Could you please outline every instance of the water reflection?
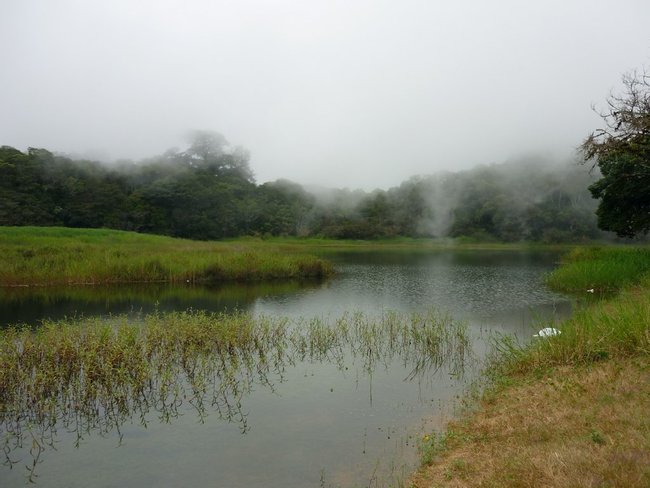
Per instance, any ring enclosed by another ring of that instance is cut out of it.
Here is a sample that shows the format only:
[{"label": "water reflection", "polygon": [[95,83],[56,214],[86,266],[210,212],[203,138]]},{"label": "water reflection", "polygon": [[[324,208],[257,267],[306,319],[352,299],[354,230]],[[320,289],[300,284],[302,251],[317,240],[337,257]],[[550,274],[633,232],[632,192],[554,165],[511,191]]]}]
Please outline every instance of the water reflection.
[{"label": "water reflection", "polygon": [[254,304],[253,310],[263,313],[290,315],[316,314],[326,316],[343,313],[347,310],[375,311],[380,310],[398,310],[403,311],[424,310],[434,305],[477,326],[494,327],[502,331],[529,335],[531,322],[554,317],[565,317],[570,313],[571,303],[566,297],[552,292],[544,286],[543,276],[555,266],[558,254],[541,252],[499,251],[441,251],[424,253],[385,252],[369,253],[356,252],[330,256],[337,264],[338,274],[320,287],[278,297],[261,297]]},{"label": "water reflection", "polygon": [[0,288],[0,327],[18,323],[37,325],[44,319],[56,320],[61,318],[82,316],[86,317],[130,313],[137,314],[158,311],[180,311],[190,309],[212,311],[217,312],[231,310],[247,310],[260,298],[269,296],[280,297],[320,286],[320,282],[313,280],[304,281],[270,282],[247,284],[230,283],[218,286],[183,285],[155,283],[95,286],[43,287],[30,287]]}]

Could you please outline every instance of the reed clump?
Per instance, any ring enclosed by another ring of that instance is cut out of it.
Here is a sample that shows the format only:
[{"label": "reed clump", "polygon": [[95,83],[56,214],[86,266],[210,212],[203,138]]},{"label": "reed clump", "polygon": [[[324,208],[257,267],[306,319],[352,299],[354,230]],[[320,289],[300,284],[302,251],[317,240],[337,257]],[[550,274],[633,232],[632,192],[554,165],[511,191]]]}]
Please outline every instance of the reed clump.
[{"label": "reed clump", "polygon": [[0,227],[0,286],[93,284],[149,282],[194,283],[210,283],[228,281],[256,281],[282,279],[322,278],[332,274],[333,269],[330,263],[314,256],[302,253],[287,253],[271,246],[254,245],[241,242],[234,244],[226,242],[201,242],[102,229],[76,229],[29,227]]}]

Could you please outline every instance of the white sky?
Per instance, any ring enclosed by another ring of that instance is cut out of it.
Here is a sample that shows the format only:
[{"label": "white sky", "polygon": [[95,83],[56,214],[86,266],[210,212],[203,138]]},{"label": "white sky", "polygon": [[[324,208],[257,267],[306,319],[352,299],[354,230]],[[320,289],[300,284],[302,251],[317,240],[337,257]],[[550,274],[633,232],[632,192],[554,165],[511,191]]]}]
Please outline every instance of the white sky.
[{"label": "white sky", "polygon": [[244,146],[252,152],[251,166],[259,183],[284,177],[301,183],[368,189],[393,186],[413,175],[463,169],[482,163],[500,162],[527,152],[566,157],[601,120],[591,111],[591,103],[601,104],[624,72],[650,64],[650,0],[441,1],[431,0],[276,0],[0,0],[0,142],[23,150],[30,146],[115,159],[154,156],[173,146],[181,146],[188,129],[219,130],[232,144]]}]

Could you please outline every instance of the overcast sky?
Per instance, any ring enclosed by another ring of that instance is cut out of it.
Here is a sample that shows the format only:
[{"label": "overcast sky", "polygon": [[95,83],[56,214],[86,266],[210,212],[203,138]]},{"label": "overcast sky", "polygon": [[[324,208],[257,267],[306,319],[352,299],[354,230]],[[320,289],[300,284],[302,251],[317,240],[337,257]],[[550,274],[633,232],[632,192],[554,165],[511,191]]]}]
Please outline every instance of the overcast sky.
[{"label": "overcast sky", "polygon": [[30,146],[112,159],[154,156],[173,146],[182,147],[184,134],[193,129],[219,130],[233,145],[242,145],[251,151],[251,166],[259,183],[284,177],[301,183],[367,189],[393,186],[413,175],[468,168],[482,163],[501,162],[527,152],[566,157],[601,120],[591,110],[592,103],[601,104],[611,89],[619,86],[621,73],[650,64],[650,0],[546,0],[542,1],[332,0],[0,0],[0,143],[24,149]]}]

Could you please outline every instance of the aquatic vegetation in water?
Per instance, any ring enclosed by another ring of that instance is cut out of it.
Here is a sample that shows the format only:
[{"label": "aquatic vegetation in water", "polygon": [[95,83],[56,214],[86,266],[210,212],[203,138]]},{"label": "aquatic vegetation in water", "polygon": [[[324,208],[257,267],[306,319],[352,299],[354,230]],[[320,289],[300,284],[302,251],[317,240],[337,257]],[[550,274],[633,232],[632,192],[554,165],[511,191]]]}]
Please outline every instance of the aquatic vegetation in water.
[{"label": "aquatic vegetation in water", "polygon": [[303,361],[335,363],[343,370],[348,361],[359,361],[364,371],[371,373],[379,366],[387,366],[397,359],[410,369],[409,381],[446,365],[459,374],[470,355],[469,341],[465,327],[436,312],[408,315],[389,312],[375,318],[358,312],[334,320],[273,318],[240,313],[222,314],[189,311],[180,313],[149,314],[134,322],[125,316],[102,319],[48,322],[35,330],[25,327],[10,327],[0,332],[0,428],[6,465],[11,466],[18,462],[11,454],[31,445],[32,464],[29,470],[32,478],[41,455],[49,447],[53,448],[58,428],[75,433],[77,444],[88,434],[116,432],[121,439],[120,427],[136,417],[145,427],[154,412],[163,422],[169,422],[190,404],[202,421],[211,411],[228,422],[236,422],[244,433],[249,428],[245,411],[242,406],[245,397],[256,384],[272,389],[275,383],[283,381],[286,368]]}]

